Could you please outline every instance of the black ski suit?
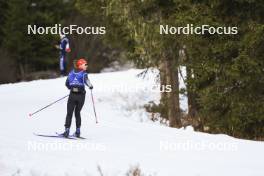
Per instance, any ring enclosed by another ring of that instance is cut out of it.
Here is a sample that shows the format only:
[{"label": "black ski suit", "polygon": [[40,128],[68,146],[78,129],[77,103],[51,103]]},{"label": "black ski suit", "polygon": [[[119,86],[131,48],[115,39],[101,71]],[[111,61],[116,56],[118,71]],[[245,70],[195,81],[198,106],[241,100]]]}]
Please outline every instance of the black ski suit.
[{"label": "black ski suit", "polygon": [[[76,128],[80,128],[81,124],[81,117],[80,113],[84,104],[86,92],[84,87],[73,87],[69,85],[69,78],[67,78],[66,82],[66,86],[69,90],[70,88],[70,93],[67,104],[67,112],[65,124],[65,128],[70,128],[73,114],[73,110],[75,112],[76,124]],[[88,86],[91,90],[93,87],[88,78],[87,73],[84,77],[84,84]]]}]

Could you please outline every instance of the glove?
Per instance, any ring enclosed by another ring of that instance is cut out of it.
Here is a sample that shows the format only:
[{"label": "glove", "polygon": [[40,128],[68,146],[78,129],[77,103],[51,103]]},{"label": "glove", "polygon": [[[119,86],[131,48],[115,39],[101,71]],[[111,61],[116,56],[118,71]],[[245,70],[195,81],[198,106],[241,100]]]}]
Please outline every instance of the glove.
[{"label": "glove", "polygon": [[71,52],[71,50],[72,49],[68,48],[66,50],[67,53]]},{"label": "glove", "polygon": [[93,88],[93,86],[90,86],[89,89],[92,90]]}]

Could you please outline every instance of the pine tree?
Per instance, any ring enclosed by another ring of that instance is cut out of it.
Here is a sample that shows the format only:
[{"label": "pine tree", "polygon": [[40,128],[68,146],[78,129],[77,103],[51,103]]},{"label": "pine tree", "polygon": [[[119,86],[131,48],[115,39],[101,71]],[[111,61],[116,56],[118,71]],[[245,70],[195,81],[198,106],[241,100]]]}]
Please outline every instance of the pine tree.
[{"label": "pine tree", "polygon": [[[263,39],[262,35],[263,29],[263,4],[259,1],[245,1],[241,2],[235,1],[219,1],[217,0],[212,2],[202,1],[193,5],[199,8],[203,7],[204,11],[204,16],[208,16],[209,24],[219,26],[238,26],[239,31],[238,35],[214,35],[196,36],[189,42],[195,47],[189,47],[188,51],[191,57],[189,64],[194,71],[195,79],[190,83],[195,87],[195,91],[198,95],[199,105],[199,113],[202,117],[205,125],[210,127],[211,132],[222,133],[226,133],[234,136],[250,138],[259,138],[263,137],[263,81],[261,78],[263,74],[263,58],[259,52],[262,45]],[[203,18],[196,21],[205,21]]]}]

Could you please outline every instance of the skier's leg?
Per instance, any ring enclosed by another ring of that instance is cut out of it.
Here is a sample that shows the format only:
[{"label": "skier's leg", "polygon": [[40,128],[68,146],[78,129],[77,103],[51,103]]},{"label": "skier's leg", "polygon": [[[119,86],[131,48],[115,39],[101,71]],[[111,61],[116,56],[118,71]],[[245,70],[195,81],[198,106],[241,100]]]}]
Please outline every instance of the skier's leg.
[{"label": "skier's leg", "polygon": [[65,69],[65,62],[64,64],[65,60],[65,56],[63,55],[61,55],[60,58],[60,69],[61,75],[62,75],[66,74],[64,73]]},{"label": "skier's leg", "polygon": [[76,105],[74,98],[75,95],[76,97],[76,95],[71,93],[68,99],[67,106],[67,112],[65,124],[65,128],[70,128],[72,119],[73,112]]},{"label": "skier's leg", "polygon": [[85,98],[85,94],[79,94],[78,96],[77,103],[75,109],[76,126],[76,131],[74,135],[77,137],[80,137],[80,133],[82,132],[80,132],[81,122],[81,117],[80,112],[84,104]]},{"label": "skier's leg", "polygon": [[67,62],[66,64],[66,58],[64,57],[63,65],[64,65],[63,75],[66,76],[67,74],[67,70],[66,72],[67,68],[66,70],[67,67],[66,66]]},{"label": "skier's leg", "polygon": [[81,115],[80,113],[85,101],[85,94],[79,94],[78,97],[76,106],[75,111],[76,124],[76,128],[80,128],[81,124]]}]

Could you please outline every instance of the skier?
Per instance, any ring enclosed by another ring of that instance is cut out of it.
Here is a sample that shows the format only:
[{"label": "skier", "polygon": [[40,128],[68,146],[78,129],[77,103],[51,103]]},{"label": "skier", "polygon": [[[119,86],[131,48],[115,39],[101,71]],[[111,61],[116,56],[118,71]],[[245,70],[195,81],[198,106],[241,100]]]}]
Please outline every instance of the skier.
[{"label": "skier", "polygon": [[62,76],[66,76],[66,53],[69,53],[71,50],[69,46],[69,39],[65,36],[67,35],[61,34],[60,33],[60,38],[61,38],[58,48],[59,50],[60,48],[60,72]]},{"label": "skier", "polygon": [[70,94],[68,99],[67,108],[67,112],[65,124],[65,131],[62,135],[65,137],[68,137],[70,132],[70,128],[72,119],[73,111],[75,111],[76,125],[76,131],[73,136],[80,137],[81,117],[80,113],[85,101],[85,96],[86,92],[85,89],[85,85],[89,87],[89,89],[93,89],[93,87],[88,78],[87,69],[88,65],[86,60],[83,58],[79,58],[81,59],[78,59],[74,65],[75,65],[75,69],[72,70],[69,74],[66,81],[66,87],[70,90]]}]

